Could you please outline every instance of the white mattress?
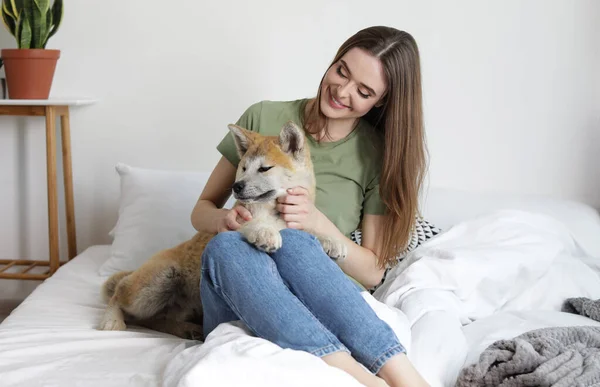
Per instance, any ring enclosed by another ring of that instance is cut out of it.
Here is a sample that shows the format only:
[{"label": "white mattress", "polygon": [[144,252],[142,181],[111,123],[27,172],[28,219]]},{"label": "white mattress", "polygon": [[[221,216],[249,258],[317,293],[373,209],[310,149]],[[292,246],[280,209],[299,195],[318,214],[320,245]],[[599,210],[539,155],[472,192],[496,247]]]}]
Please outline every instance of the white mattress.
[{"label": "white mattress", "polygon": [[95,330],[105,307],[99,293],[102,280],[98,273],[98,268],[108,257],[109,246],[92,246],[83,252],[42,284],[0,325],[0,386],[151,386],[160,385],[165,365],[190,342],[167,335],[141,328],[132,328],[124,332],[108,332]]}]

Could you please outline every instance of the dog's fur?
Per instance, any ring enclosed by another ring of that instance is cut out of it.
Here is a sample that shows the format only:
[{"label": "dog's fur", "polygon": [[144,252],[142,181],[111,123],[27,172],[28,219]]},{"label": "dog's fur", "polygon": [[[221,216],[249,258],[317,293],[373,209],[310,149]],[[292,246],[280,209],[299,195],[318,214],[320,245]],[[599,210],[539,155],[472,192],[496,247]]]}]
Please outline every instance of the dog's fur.
[{"label": "dog's fur", "polygon": [[[126,330],[126,321],[187,339],[202,339],[202,307],[199,288],[201,272],[201,259],[205,246],[215,234],[198,232],[191,239],[171,248],[158,252],[134,272],[119,272],[110,277],[103,285],[103,296],[108,304],[100,325],[101,330]],[[276,209],[276,199],[287,194],[287,189],[299,186],[305,187],[308,191],[310,200],[314,202],[316,188],[312,162],[303,131],[290,121],[283,126],[279,136],[263,136],[235,125],[228,126],[234,137],[237,151],[241,159],[238,166],[233,192],[238,204],[245,206],[252,213],[252,220],[245,222],[238,231],[255,247],[268,253],[276,251],[283,244],[280,232],[287,224],[281,219]],[[304,230],[318,237],[326,253],[333,258],[344,258],[348,252],[342,242],[326,236],[316,235],[313,230]]]}]

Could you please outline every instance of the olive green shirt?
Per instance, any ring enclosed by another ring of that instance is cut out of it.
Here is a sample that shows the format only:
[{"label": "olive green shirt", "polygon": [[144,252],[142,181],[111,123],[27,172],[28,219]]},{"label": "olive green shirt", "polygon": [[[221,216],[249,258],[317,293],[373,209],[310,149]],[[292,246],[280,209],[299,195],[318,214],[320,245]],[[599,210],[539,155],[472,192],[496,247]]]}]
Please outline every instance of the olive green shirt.
[{"label": "olive green shirt", "polygon": [[[355,129],[346,137],[334,142],[318,142],[311,136],[305,136],[309,145],[316,178],[316,207],[333,222],[344,235],[348,236],[359,227],[363,214],[384,214],[385,208],[379,194],[379,177],[383,153],[374,134],[374,128],[362,118]],[[263,101],[252,105],[245,111],[236,124],[246,129],[265,135],[279,135],[281,129],[286,122],[291,120],[303,128],[303,114],[307,99],[290,101]],[[236,167],[240,160],[235,145],[232,134],[228,133],[217,147],[218,151]]]}]

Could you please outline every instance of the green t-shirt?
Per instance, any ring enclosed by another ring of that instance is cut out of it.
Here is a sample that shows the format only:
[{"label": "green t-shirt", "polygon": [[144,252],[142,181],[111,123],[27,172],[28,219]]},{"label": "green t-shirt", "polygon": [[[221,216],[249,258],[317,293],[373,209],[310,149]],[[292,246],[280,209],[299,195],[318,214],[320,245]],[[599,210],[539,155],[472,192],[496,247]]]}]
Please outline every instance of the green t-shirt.
[{"label": "green t-shirt", "polygon": [[[377,144],[372,126],[366,121],[361,119],[355,130],[343,139],[333,142],[318,143],[312,136],[306,136],[309,145],[316,178],[316,207],[334,223],[342,233],[349,237],[351,233],[359,227],[363,214],[384,214],[385,208],[379,194],[379,178],[381,166],[382,150]],[[279,135],[281,129],[286,122],[291,120],[303,128],[303,114],[307,99],[290,101],[262,101],[250,106],[235,124],[264,135]],[[236,167],[240,159],[237,153],[232,134],[228,133],[217,147],[218,151]]]}]

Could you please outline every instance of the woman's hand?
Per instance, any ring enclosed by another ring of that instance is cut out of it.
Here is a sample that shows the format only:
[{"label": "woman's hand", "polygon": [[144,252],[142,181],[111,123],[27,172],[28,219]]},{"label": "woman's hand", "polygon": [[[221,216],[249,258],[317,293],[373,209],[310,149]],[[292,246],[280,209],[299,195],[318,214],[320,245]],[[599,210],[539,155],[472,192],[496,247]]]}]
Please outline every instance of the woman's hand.
[{"label": "woman's hand", "polygon": [[248,209],[240,205],[238,205],[233,208],[229,210],[225,210],[225,215],[217,221],[217,229],[218,233],[228,231],[235,231],[240,228],[242,224],[252,219],[252,215]]},{"label": "woman's hand", "polygon": [[302,187],[297,187],[287,190],[288,195],[278,198],[278,203],[276,207],[281,217],[286,223],[287,228],[306,230],[317,231],[320,223],[319,221],[322,214],[310,200],[308,190]]}]

